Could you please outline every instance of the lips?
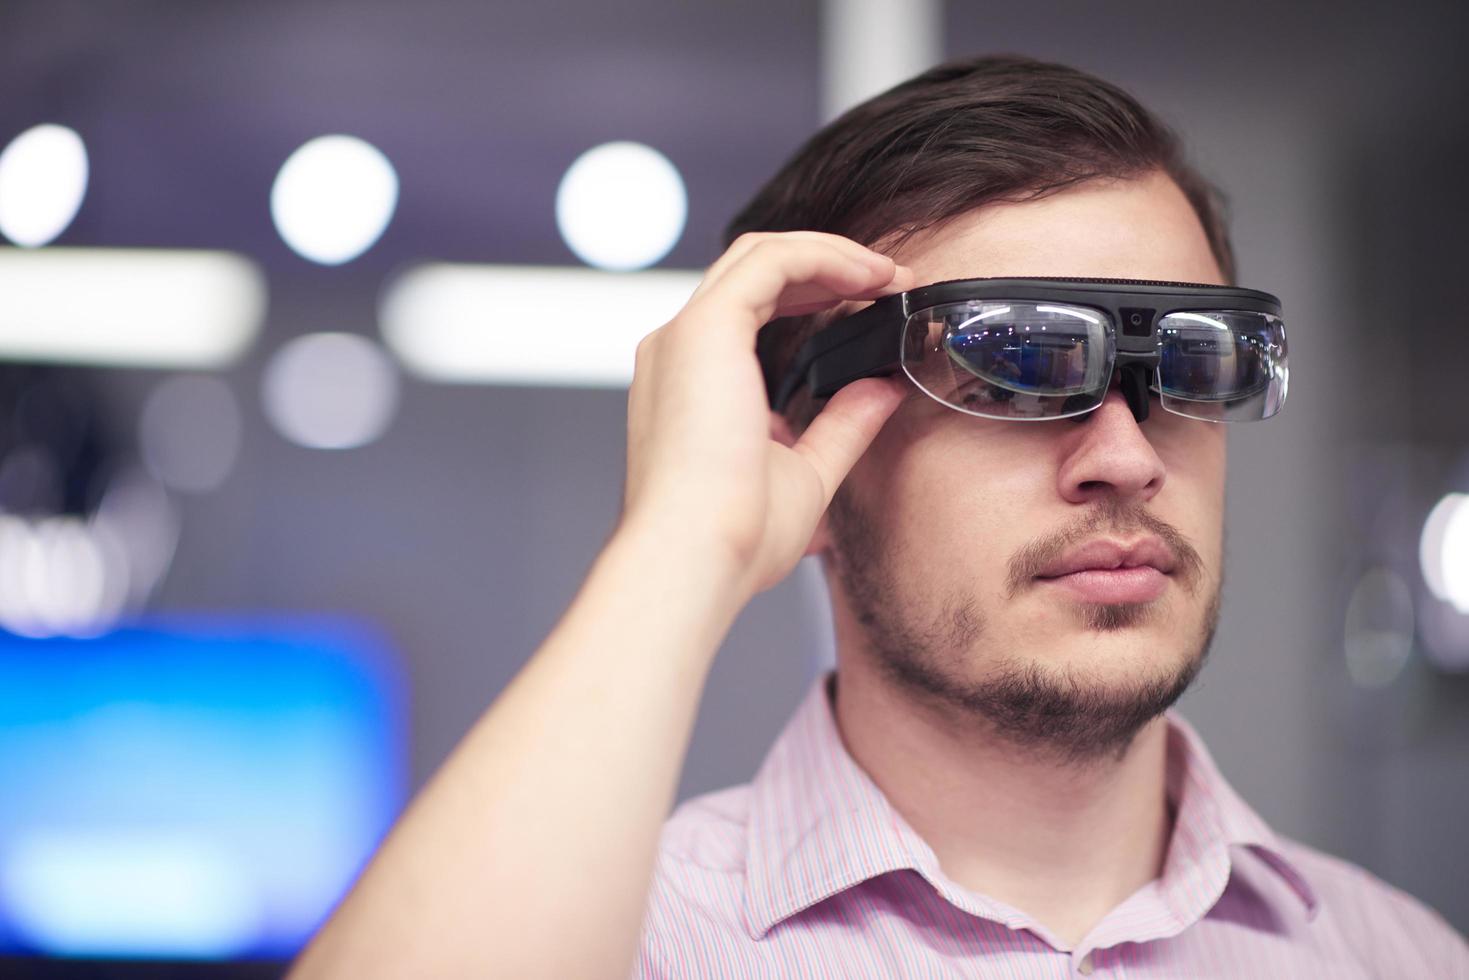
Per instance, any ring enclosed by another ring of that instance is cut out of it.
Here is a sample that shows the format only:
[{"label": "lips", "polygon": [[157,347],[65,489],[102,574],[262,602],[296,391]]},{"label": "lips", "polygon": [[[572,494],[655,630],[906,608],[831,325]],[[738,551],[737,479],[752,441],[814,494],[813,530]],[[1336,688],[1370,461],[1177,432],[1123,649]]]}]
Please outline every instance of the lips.
[{"label": "lips", "polygon": [[1159,597],[1166,588],[1176,563],[1172,553],[1156,538],[1146,538],[1130,544],[1107,541],[1094,541],[1065,553],[1037,577],[1038,581],[1064,589],[1086,601],[1108,603],[1147,602]]},{"label": "lips", "polygon": [[1061,589],[1084,601],[1096,603],[1142,603],[1149,602],[1161,596],[1172,579],[1152,566],[1144,565],[1110,570],[1088,569],[1057,577],[1036,580],[1046,589]]},{"label": "lips", "polygon": [[1158,538],[1150,537],[1128,544],[1104,540],[1093,541],[1065,553],[1045,568],[1037,577],[1043,579],[1050,579],[1092,570],[1106,571],[1148,566],[1164,574],[1170,574],[1177,564],[1171,552]]}]

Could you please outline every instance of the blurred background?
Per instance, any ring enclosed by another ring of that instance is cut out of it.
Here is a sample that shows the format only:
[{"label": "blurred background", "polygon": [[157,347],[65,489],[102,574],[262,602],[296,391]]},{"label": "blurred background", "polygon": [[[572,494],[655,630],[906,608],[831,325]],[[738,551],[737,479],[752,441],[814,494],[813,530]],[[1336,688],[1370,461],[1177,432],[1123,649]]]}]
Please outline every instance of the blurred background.
[{"label": "blurred background", "polygon": [[[623,472],[625,390],[636,340],[676,311],[719,250],[720,227],[809,134],[844,108],[947,57],[1011,51],[1064,61],[1122,84],[1182,131],[1195,163],[1228,192],[1242,283],[1283,297],[1293,346],[1290,404],[1271,424],[1231,429],[1224,613],[1207,669],[1182,704],[1234,785],[1279,831],[1359,863],[1469,929],[1469,321],[1469,190],[1462,165],[1469,148],[1469,7],[1458,3],[1051,3],[870,0],[488,4],[464,0],[0,2],[0,908],[0,966],[7,975],[274,976],[339,896],[400,807],[536,647],[568,601],[616,518]],[[679,796],[746,781],[832,650],[821,577],[805,566],[745,611],[714,666]]]}]

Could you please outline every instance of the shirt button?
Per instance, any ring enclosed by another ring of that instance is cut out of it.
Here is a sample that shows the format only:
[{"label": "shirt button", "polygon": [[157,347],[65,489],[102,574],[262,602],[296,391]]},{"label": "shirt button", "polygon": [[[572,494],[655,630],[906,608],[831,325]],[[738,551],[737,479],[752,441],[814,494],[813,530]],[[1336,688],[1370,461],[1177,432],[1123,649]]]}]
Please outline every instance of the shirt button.
[{"label": "shirt button", "polygon": [[1091,975],[1093,968],[1093,962],[1092,953],[1088,952],[1078,964],[1077,971],[1084,975]]}]

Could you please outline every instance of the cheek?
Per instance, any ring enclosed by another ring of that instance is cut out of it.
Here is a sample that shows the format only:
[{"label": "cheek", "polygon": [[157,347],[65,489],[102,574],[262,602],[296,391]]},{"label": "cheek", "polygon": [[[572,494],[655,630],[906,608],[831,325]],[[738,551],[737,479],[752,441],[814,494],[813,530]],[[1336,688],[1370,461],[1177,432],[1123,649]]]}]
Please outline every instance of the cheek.
[{"label": "cheek", "polygon": [[919,582],[929,573],[980,584],[982,589],[997,587],[1009,556],[1027,543],[1025,533],[1038,508],[1044,510],[1046,489],[1055,485],[1050,457],[1025,440],[1026,430],[1014,423],[964,418],[961,425],[933,425],[896,416],[861,465],[862,502],[886,527],[893,559],[910,568]]},{"label": "cheek", "polygon": [[1168,471],[1164,488],[1151,504],[1157,514],[1173,523],[1190,538],[1205,559],[1211,563],[1217,563],[1222,547],[1221,539],[1225,500],[1227,449],[1227,425],[1184,419],[1180,419],[1164,431],[1149,437]]}]

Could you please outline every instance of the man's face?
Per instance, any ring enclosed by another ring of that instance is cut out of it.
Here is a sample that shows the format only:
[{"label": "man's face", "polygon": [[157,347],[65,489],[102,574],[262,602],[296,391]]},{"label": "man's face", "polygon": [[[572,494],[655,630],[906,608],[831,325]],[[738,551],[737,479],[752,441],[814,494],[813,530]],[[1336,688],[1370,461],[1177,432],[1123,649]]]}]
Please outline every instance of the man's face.
[{"label": "man's face", "polygon": [[[1133,420],[1115,374],[1103,406],[1080,418],[1020,423],[976,418],[940,405],[914,388],[849,477],[829,512],[825,542],[842,648],[875,661],[896,688],[951,715],[981,719],[999,736],[1070,760],[1120,751],[1143,724],[1177,699],[1203,661],[1217,621],[1221,580],[1226,426],[1172,415],[1154,401],[1144,423]],[[908,243],[894,258],[915,270],[918,283],[981,276],[1088,276],[1220,283],[1224,280],[1196,215],[1178,187],[1162,174],[1129,181],[1093,181],[1030,203],[992,205],[964,215]],[[1094,603],[1035,576],[1046,563],[1080,544],[1103,539],[1127,545],[1147,536],[1159,538],[1178,564],[1158,599],[1140,603]]]}]

